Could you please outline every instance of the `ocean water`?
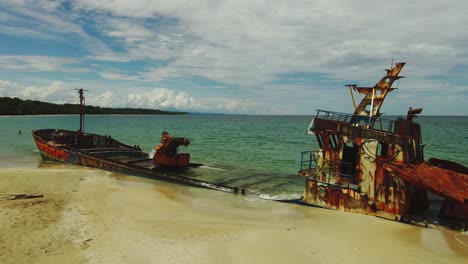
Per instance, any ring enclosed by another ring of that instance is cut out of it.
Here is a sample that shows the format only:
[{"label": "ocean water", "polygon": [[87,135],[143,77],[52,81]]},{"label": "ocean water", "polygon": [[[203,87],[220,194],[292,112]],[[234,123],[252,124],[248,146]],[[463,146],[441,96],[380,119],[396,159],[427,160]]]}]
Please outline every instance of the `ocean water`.
[{"label": "ocean water", "polygon": [[[189,138],[192,143],[187,147],[180,147],[181,152],[190,152],[192,161],[205,164],[200,168],[191,171],[191,177],[218,183],[247,188],[262,196],[272,198],[293,198],[302,196],[304,179],[296,174],[300,167],[301,152],[317,148],[314,136],[307,135],[306,131],[313,116],[260,116],[238,115],[187,115],[177,116],[155,115],[87,115],[85,121],[85,131],[92,133],[110,135],[114,138],[129,145],[139,145],[145,152],[150,152],[159,144],[162,131],[168,131],[171,135]],[[55,128],[74,130],[79,129],[79,116],[5,116],[0,118],[0,167],[37,167],[42,163],[31,134],[32,129]],[[426,144],[425,153],[426,160],[431,157],[452,160],[468,167],[468,116],[419,116],[416,121],[421,124],[424,143]]]}]

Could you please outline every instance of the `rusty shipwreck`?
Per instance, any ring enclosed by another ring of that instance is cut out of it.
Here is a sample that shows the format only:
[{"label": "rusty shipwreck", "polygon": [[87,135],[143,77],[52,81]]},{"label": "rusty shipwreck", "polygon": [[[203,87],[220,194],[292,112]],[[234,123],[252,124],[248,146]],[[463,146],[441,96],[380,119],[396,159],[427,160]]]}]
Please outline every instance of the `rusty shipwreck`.
[{"label": "rusty shipwreck", "polygon": [[[383,217],[399,221],[425,216],[429,207],[428,193],[434,194],[443,199],[438,215],[438,219],[462,223],[466,228],[468,221],[468,168],[453,162],[432,158],[425,162],[424,157],[424,146],[420,125],[413,120],[423,109],[409,109],[406,116],[394,120],[382,118],[381,107],[388,93],[394,90],[391,84],[403,77],[399,75],[406,63],[397,63],[386,71],[385,76],[372,87],[362,87],[355,85],[348,85],[354,107],[354,113],[342,113],[322,110],[318,110],[309,127],[308,133],[315,136],[319,149],[302,153],[302,160],[299,175],[305,177],[305,190],[302,202],[333,209]],[[362,99],[358,105],[355,101],[355,94],[359,94]]]},{"label": "rusty shipwreck", "polygon": [[91,167],[126,174],[175,182],[193,186],[206,188],[235,193],[245,194],[246,191],[243,189],[200,180],[188,177],[184,173],[185,169],[195,168],[202,164],[190,163],[190,155],[187,153],[178,153],[179,146],[187,146],[190,142],[186,138],[174,137],[167,132],[163,132],[161,142],[155,149],[155,155],[151,159],[149,153],[144,152],[136,145],[132,146],[122,143],[107,135],[101,135],[84,132],[84,90],[79,88],[78,92],[80,100],[80,129],[77,131],[72,131],[60,129],[43,129],[32,131],[34,139],[43,160],[50,161],[56,161],[70,164]]}]

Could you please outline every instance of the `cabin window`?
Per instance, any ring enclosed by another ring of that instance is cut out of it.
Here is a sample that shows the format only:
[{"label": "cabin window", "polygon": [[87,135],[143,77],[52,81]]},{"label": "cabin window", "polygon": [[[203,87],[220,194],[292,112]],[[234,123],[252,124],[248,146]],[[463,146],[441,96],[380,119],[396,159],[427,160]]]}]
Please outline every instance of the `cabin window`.
[{"label": "cabin window", "polygon": [[338,139],[336,135],[332,134],[330,136],[330,147],[334,149],[337,149],[338,145]]},{"label": "cabin window", "polygon": [[388,155],[388,145],[387,143],[379,142],[377,145],[377,156],[386,158]]},{"label": "cabin window", "polygon": [[356,167],[358,156],[358,146],[352,142],[347,142],[347,143],[343,145],[342,155],[342,159],[340,164],[341,166],[340,170],[341,176],[349,179],[353,179],[355,177],[356,171]]},{"label": "cabin window", "polygon": [[323,147],[323,142],[322,135],[318,133],[317,132],[316,137],[317,141],[319,145],[319,148],[322,149]]}]

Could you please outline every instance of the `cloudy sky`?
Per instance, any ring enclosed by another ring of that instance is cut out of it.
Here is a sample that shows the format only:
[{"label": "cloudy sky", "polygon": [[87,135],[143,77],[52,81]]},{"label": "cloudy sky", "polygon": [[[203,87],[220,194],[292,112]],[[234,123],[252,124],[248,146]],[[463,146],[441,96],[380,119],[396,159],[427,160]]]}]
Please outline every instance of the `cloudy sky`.
[{"label": "cloudy sky", "polygon": [[401,74],[406,77],[395,84],[399,89],[392,92],[381,111],[391,114],[405,114],[408,107],[424,107],[424,114],[468,115],[468,0],[429,0],[425,1],[381,0],[283,0],[203,0],[189,1],[169,0],[165,1],[151,0],[0,0],[0,96],[10,96],[59,103],[78,102],[74,88],[88,88],[87,104],[115,107],[136,107],[191,111],[251,114],[314,114],[316,109],[352,112],[352,103],[345,84],[356,83],[362,86],[373,86],[393,61],[403,61],[407,63]]}]

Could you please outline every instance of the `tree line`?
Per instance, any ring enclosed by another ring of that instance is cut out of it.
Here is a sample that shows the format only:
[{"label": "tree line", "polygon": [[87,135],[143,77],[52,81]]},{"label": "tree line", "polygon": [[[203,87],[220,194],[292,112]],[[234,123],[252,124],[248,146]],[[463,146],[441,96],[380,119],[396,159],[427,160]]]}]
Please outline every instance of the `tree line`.
[{"label": "tree line", "polygon": [[[0,115],[38,115],[71,114],[78,114],[80,106],[79,104],[56,104],[32,100],[23,100],[18,98],[0,97]],[[176,115],[187,114],[187,112],[182,112],[166,111],[155,109],[129,108],[110,108],[95,106],[85,106],[85,113],[88,114],[155,114]]]}]

